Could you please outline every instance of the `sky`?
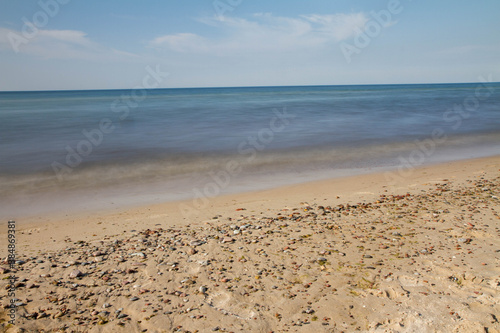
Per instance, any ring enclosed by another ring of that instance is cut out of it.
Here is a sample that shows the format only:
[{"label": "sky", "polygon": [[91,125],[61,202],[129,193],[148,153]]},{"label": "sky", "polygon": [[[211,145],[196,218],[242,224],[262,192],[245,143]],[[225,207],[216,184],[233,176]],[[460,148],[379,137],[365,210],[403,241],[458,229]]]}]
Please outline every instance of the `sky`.
[{"label": "sky", "polygon": [[[199,87],[321,85],[477,82],[484,76],[500,82],[500,1],[496,0],[363,0],[188,0],[134,0],[0,0],[0,91],[107,89],[131,89],[147,85],[160,88]],[[153,72],[157,73],[155,82],[146,80]]]}]

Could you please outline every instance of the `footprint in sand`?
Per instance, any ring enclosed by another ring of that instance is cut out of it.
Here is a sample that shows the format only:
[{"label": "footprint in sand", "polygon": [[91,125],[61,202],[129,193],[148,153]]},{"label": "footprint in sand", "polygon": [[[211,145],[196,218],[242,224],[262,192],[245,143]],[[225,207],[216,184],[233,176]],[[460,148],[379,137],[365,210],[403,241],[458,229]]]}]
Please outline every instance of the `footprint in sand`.
[{"label": "footprint in sand", "polygon": [[218,310],[225,314],[233,316],[241,319],[248,320],[252,319],[256,316],[256,312],[252,310],[254,305],[251,303],[238,301],[235,297],[227,293],[216,293],[207,297],[206,301],[208,305]]},{"label": "footprint in sand", "polygon": [[395,291],[391,288],[390,288],[383,290],[383,295],[388,298],[392,300],[393,300],[398,296]]},{"label": "footprint in sand", "polygon": [[399,292],[395,290],[392,288],[387,288],[383,290],[383,296],[384,296],[392,300],[402,297],[407,297],[409,296],[409,292],[401,287]]}]

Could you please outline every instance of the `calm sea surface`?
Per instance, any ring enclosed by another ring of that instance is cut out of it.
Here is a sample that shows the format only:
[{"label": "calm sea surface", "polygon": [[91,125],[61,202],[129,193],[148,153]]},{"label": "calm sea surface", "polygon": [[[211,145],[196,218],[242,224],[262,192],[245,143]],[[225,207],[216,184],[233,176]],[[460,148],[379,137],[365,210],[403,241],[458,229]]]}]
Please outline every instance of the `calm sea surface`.
[{"label": "calm sea surface", "polygon": [[[475,84],[394,85],[283,87],[168,89],[142,91],[118,90],[94,91],[0,92],[0,207],[3,215],[15,217],[18,212],[32,209],[33,213],[43,212],[36,205],[47,206],[60,194],[78,194],[78,206],[85,207],[93,201],[105,204],[122,196],[124,202],[149,202],[193,197],[211,181],[220,185],[208,195],[257,188],[380,169],[396,170],[403,165],[415,166],[443,161],[500,154],[500,83]],[[84,200],[81,193],[94,193]],[[115,191],[125,185],[128,191]]]}]

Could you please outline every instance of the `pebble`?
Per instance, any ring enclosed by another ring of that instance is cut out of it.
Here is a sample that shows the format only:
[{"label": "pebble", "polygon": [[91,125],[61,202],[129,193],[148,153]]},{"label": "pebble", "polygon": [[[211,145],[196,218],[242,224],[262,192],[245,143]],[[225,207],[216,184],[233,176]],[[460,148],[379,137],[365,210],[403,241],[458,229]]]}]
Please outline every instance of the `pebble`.
[{"label": "pebble", "polygon": [[469,243],[473,240],[469,238],[459,238],[458,241],[460,243],[464,243],[468,244]]},{"label": "pebble", "polygon": [[38,319],[41,319],[49,316],[48,314],[44,312],[40,312],[40,314],[39,312],[36,318]]},{"label": "pebble", "polygon": [[315,312],[312,308],[308,307],[307,309],[303,311],[303,313],[310,314],[316,313]]},{"label": "pebble", "polygon": [[75,278],[83,276],[83,273],[79,270],[74,270],[69,273],[69,278]]}]

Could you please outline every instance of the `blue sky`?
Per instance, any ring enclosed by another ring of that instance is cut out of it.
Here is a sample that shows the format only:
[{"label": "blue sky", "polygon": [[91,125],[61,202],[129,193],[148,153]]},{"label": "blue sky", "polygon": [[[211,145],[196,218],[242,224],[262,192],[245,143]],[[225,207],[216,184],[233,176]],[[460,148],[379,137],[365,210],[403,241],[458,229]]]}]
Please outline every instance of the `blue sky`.
[{"label": "blue sky", "polygon": [[[125,89],[139,86],[147,74],[146,66],[170,73],[158,87],[252,86],[464,82],[476,82],[480,76],[492,76],[494,81],[500,81],[500,0],[466,0],[367,0],[363,1],[349,0],[193,0],[187,1],[161,0],[111,0],[107,1],[87,0],[0,0],[0,90]],[[377,19],[373,13],[382,15]]]}]

